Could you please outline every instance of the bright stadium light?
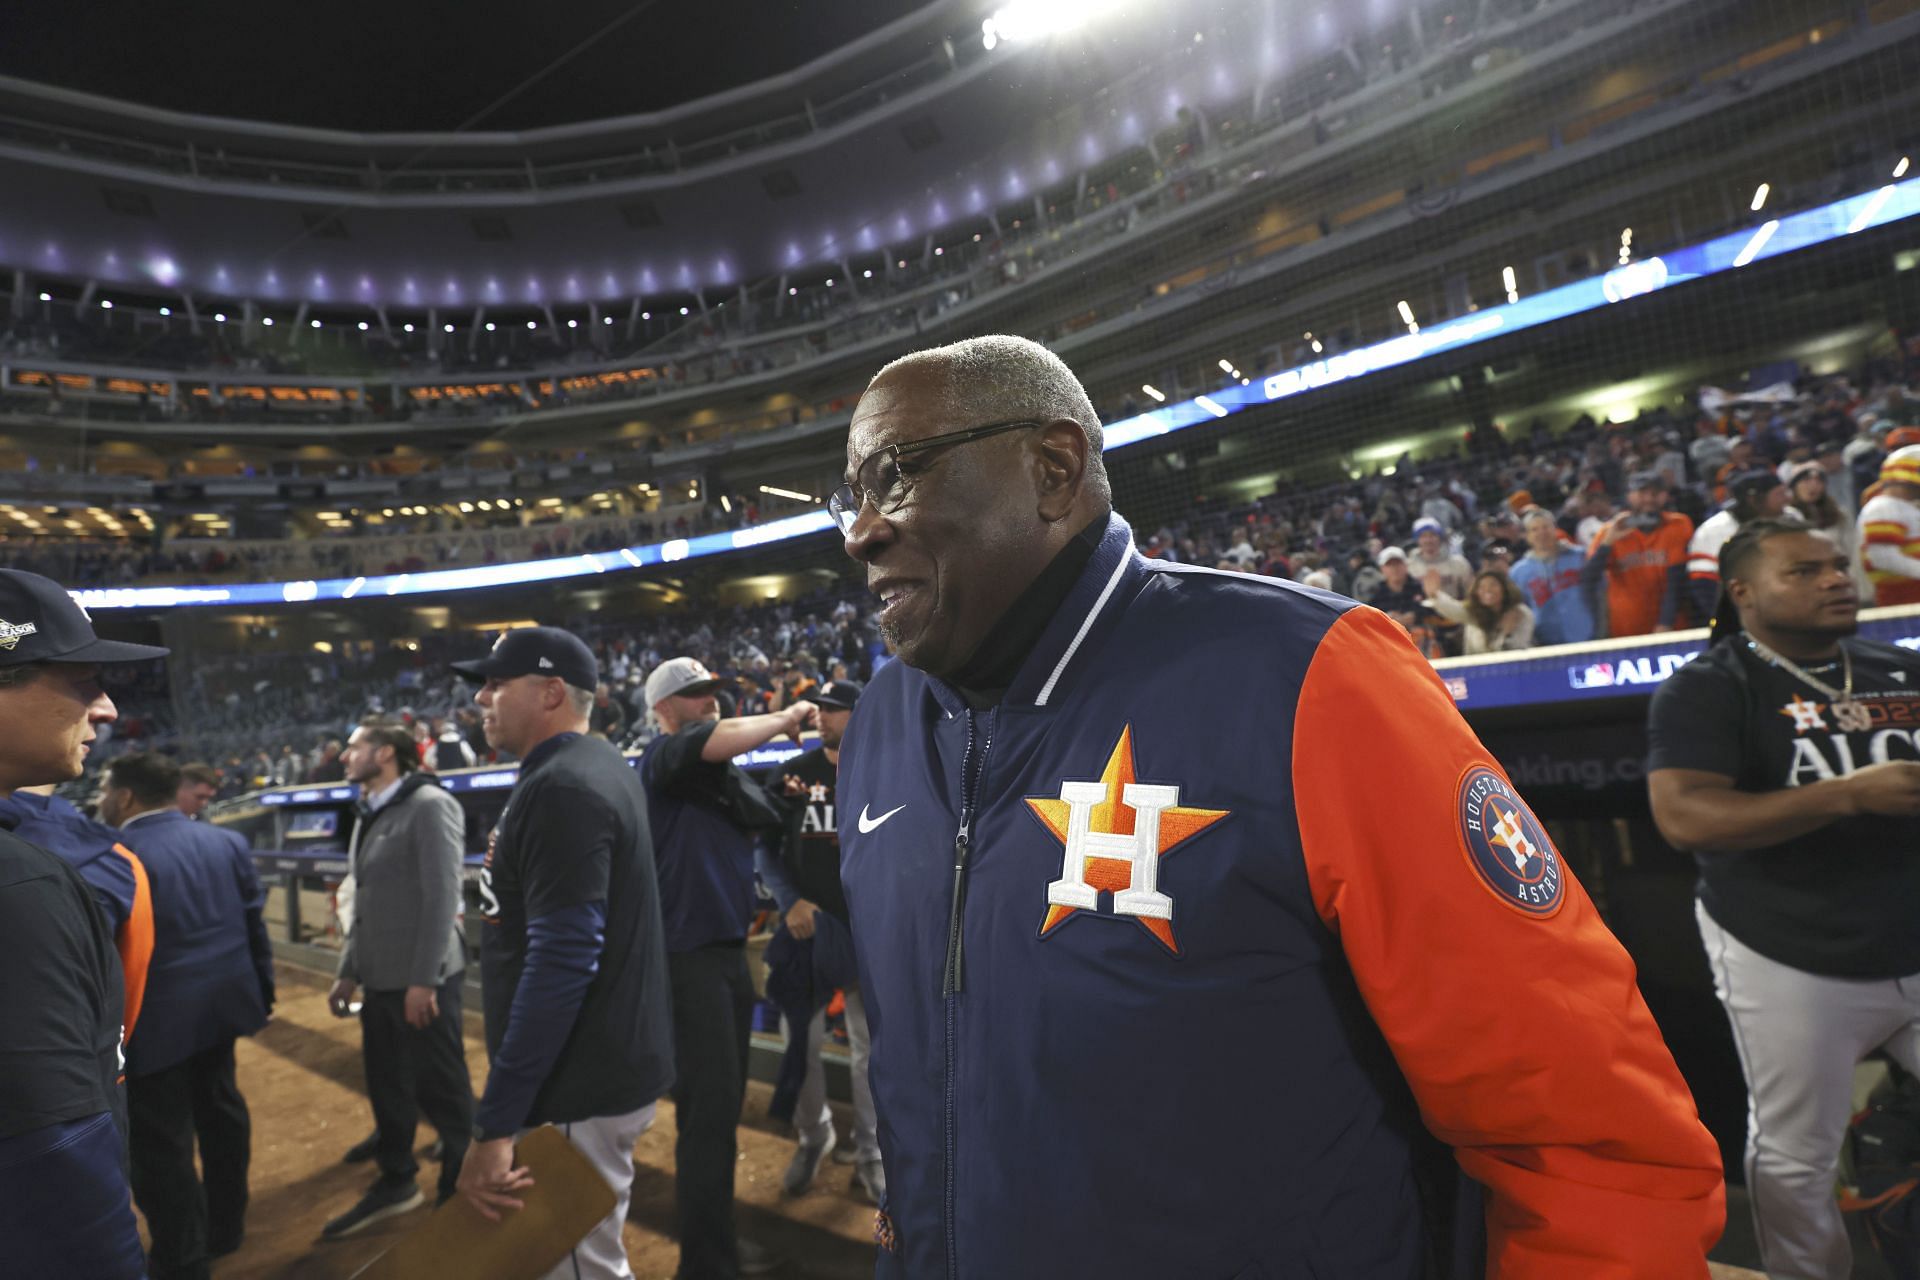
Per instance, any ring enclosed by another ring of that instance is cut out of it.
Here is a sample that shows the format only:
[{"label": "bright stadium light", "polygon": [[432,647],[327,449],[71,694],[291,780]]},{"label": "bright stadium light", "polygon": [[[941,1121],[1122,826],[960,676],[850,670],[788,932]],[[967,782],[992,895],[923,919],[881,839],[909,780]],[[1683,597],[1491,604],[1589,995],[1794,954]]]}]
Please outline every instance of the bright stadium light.
[{"label": "bright stadium light", "polygon": [[1114,7],[1112,0],[1013,0],[998,9],[981,23],[983,46],[990,51],[1003,42],[1019,42],[1065,33],[1085,25],[1089,20]]},{"label": "bright stadium light", "polygon": [[1224,372],[1232,373],[1235,367],[1229,359],[1222,358],[1217,361],[1218,367]]},{"label": "bright stadium light", "polygon": [[1503,269],[1503,282],[1506,290],[1509,303],[1517,303],[1519,299],[1517,284],[1517,279],[1514,268],[1509,265]]},{"label": "bright stadium light", "polygon": [[403,332],[410,334],[414,332],[415,326],[410,322],[403,324]]},{"label": "bright stadium light", "polygon": [[796,501],[817,503],[820,499],[810,495],[792,490],[770,485],[763,484],[759,486],[759,492]]},{"label": "bright stadium light", "polygon": [[496,331],[496,324],[493,322],[486,322],[484,327],[486,331],[490,333]]},{"label": "bright stadium light", "polygon": [[533,330],[537,329],[537,322],[533,320],[528,320],[526,326],[529,330]]},{"label": "bright stadium light", "polygon": [[444,324],[444,332],[450,334],[455,331],[455,326],[451,323]]},{"label": "bright stadium light", "polygon": [[1780,228],[1780,221],[1776,219],[1767,222],[1757,229],[1752,237],[1735,258],[1732,265],[1736,268],[1749,265],[1765,245]]},{"label": "bright stadium light", "polygon": [[577,319],[570,318],[567,323],[567,327],[570,329],[577,329],[578,325]]},{"label": "bright stadium light", "polygon": [[[1896,179],[1903,178],[1907,173],[1909,169],[1909,158],[1903,156],[1894,169],[1892,175]],[[46,295],[42,294],[42,301],[46,300]]]},{"label": "bright stadium light", "polygon": [[158,314],[165,319],[171,316],[171,311],[169,307],[163,306],[158,309]]},{"label": "bright stadium light", "polygon": [[272,327],[275,323],[272,317],[263,317],[261,322],[264,327]]},{"label": "bright stadium light", "polygon": [[1756,189],[1750,205],[1750,211],[1759,212],[1765,205],[1770,193],[1770,184],[1763,182]]},{"label": "bright stadium light", "polygon": [[310,324],[313,329],[318,329],[322,327],[322,321],[316,318],[310,321]]},{"label": "bright stadium light", "polygon": [[1166,399],[1165,394],[1153,385],[1149,383],[1142,384],[1141,391],[1157,402],[1164,403]]},{"label": "bright stadium light", "polygon": [[38,294],[39,301],[46,304],[52,300],[50,293],[44,292],[44,291]]},{"label": "bright stadium light", "polygon": [[360,332],[367,332],[369,329],[369,323],[365,320],[358,322],[357,327]]},{"label": "bright stadium light", "polygon": [[106,299],[102,299],[101,304],[101,308],[105,310],[111,310],[114,305],[111,300]]}]

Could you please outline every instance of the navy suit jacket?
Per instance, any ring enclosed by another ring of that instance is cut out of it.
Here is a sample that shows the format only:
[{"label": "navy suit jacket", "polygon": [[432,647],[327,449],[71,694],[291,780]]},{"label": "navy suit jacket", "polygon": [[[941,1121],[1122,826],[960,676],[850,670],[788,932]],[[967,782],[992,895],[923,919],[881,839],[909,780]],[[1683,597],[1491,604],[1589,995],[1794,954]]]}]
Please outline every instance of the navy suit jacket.
[{"label": "navy suit jacket", "polygon": [[265,1024],[274,999],[272,957],[262,916],[263,898],[246,841],[235,832],[189,819],[174,809],[137,817],[121,829],[121,840],[137,854],[147,869],[153,900],[155,941],[142,1016],[126,1048],[126,1071],[129,1079],[157,1073],[232,1037],[253,1034]]}]

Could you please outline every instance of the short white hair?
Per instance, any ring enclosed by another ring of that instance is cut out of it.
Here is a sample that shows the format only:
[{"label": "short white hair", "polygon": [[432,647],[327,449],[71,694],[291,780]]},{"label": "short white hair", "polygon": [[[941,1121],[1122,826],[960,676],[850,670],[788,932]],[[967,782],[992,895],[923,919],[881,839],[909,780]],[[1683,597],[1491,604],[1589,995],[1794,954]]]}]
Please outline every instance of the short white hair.
[{"label": "short white hair", "polygon": [[869,385],[896,371],[936,370],[944,375],[946,407],[954,417],[984,423],[1030,417],[1046,421],[1071,420],[1081,427],[1088,444],[1086,479],[1104,496],[1111,495],[1102,457],[1104,438],[1101,424],[1083,385],[1062,359],[1039,343],[1016,335],[986,335],[909,353],[883,366]]}]

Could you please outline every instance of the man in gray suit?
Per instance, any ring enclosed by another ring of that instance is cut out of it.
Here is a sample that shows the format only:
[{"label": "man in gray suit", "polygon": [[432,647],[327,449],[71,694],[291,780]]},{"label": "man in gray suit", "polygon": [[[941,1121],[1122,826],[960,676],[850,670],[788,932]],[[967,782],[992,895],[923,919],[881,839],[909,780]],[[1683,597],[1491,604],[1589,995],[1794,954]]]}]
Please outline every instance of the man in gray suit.
[{"label": "man in gray suit", "polygon": [[413,1148],[418,1117],[423,1111],[442,1142],[439,1199],[451,1197],[472,1134],[473,1101],[462,1036],[461,999],[465,953],[457,922],[461,901],[464,814],[458,802],[421,769],[413,734],[397,723],[374,721],[356,728],[342,757],[347,779],[360,785],[363,800],[350,855],[357,888],[353,916],[329,999],[334,1015],[347,1017],[357,986],[367,988],[360,1011],[366,1079],[376,1125],[379,1178],[358,1204],[324,1226],[323,1238],[340,1238],[422,1203]]}]

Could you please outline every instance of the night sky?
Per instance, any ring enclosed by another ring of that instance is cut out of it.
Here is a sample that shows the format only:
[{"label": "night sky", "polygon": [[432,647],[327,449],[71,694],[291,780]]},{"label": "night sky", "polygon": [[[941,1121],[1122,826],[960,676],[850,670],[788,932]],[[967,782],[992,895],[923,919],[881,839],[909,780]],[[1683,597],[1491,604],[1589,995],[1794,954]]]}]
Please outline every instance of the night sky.
[{"label": "night sky", "polygon": [[361,131],[452,130],[603,27],[637,8],[639,15],[473,127],[484,130],[524,129],[659,109],[791,69],[927,4],[929,0],[561,0],[557,3],[504,3],[498,0],[327,0],[319,2],[205,0],[190,4],[94,0],[76,2],[13,7],[0,48],[0,73],[187,112]]}]

